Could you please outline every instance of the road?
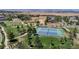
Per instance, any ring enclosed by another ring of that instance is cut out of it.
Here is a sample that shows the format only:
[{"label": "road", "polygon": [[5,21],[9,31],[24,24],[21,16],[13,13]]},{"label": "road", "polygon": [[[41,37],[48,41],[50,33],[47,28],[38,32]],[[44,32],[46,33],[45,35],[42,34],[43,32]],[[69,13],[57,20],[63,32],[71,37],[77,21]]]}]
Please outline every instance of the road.
[{"label": "road", "polygon": [[2,33],[0,31],[0,44],[1,46],[2,38]]},{"label": "road", "polygon": [[7,34],[4,29],[4,27],[0,25],[1,28],[4,34],[5,39],[4,43],[5,45],[4,49],[8,49],[9,48],[8,45],[8,39]]}]

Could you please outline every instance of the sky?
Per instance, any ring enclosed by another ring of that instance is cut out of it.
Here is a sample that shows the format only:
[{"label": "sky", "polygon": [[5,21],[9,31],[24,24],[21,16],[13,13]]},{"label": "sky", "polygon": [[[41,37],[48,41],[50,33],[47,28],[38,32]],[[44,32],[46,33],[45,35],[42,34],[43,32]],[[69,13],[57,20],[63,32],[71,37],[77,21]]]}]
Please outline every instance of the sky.
[{"label": "sky", "polygon": [[0,0],[0,9],[35,9],[33,8],[38,9],[44,9],[42,8],[46,9],[49,8],[49,9],[53,8],[54,9],[59,9],[57,8],[61,9],[59,8],[64,9],[74,9],[75,7],[75,9],[79,8],[79,0]]}]

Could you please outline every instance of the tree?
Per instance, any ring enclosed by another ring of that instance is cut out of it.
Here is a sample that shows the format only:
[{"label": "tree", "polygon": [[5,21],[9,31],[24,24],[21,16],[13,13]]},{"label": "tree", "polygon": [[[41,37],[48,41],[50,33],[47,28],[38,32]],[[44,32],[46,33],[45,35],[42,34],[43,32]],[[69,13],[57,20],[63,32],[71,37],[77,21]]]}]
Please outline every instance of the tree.
[{"label": "tree", "polygon": [[28,45],[31,46],[31,38],[32,40],[31,35],[29,32],[27,35],[28,43]]},{"label": "tree", "polygon": [[70,35],[69,38],[71,41],[72,46],[73,44],[73,35],[70,31]]},{"label": "tree", "polygon": [[32,28],[29,26],[27,29],[27,33],[32,33]]},{"label": "tree", "polygon": [[40,24],[40,22],[38,21],[36,21],[36,26],[39,26]]},{"label": "tree", "polygon": [[35,37],[35,47],[38,48],[43,48],[43,46],[39,38],[38,33]]},{"label": "tree", "polygon": [[31,38],[32,34],[32,27],[28,25],[27,26],[27,35],[28,41],[28,45],[31,46],[32,41],[31,43],[32,36]]},{"label": "tree", "polygon": [[9,34],[9,37],[10,40],[14,39],[15,35],[14,36],[13,32],[9,32],[8,36]]},{"label": "tree", "polygon": [[51,48],[54,48],[55,44],[54,44],[53,40],[51,40],[50,45]]},{"label": "tree", "polygon": [[22,20],[31,20],[31,16],[27,15],[25,15],[21,14],[21,15],[16,16]]},{"label": "tree", "polygon": [[37,32],[36,29],[37,28],[32,28],[32,32],[34,35],[35,36]]},{"label": "tree", "polygon": [[75,26],[73,33],[73,35],[76,39],[77,28]]},{"label": "tree", "polygon": [[63,20],[68,23],[69,21],[69,19],[66,15],[65,17],[64,15]]},{"label": "tree", "polygon": [[11,40],[10,41],[10,42],[14,42],[14,43],[18,41],[17,39],[13,39]]},{"label": "tree", "polygon": [[62,17],[60,16],[55,16],[55,20],[58,22],[61,22]]},{"label": "tree", "polygon": [[6,24],[4,22],[0,22],[1,25],[5,27],[6,27]]},{"label": "tree", "polygon": [[9,15],[8,17],[7,15],[5,19],[9,21],[12,21],[12,17]]},{"label": "tree", "polygon": [[41,41],[40,42],[38,34],[36,34],[37,32],[35,27],[34,27],[30,24],[31,25],[27,25],[27,34],[28,32],[27,36],[28,40],[28,45],[29,43],[30,47],[32,47],[34,46],[30,43],[32,43],[31,38],[32,40],[32,33],[34,35],[35,39],[35,47],[38,48],[43,48]]},{"label": "tree", "polygon": [[19,31],[20,28],[17,24],[17,30]]}]

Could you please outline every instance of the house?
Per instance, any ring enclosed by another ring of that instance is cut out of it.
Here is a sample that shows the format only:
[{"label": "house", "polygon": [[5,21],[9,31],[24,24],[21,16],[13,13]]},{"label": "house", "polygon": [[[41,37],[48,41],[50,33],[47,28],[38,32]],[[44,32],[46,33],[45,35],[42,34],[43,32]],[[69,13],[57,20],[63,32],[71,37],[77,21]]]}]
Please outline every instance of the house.
[{"label": "house", "polygon": [[48,27],[61,27],[63,24],[61,22],[57,22],[55,18],[55,16],[50,16],[46,17],[48,18],[48,25],[47,23]]},{"label": "house", "polygon": [[77,25],[75,24],[79,21],[75,18],[77,17],[70,17],[69,22],[73,24],[73,25]]},{"label": "house", "polygon": [[47,19],[48,17],[48,22],[54,23],[55,21],[55,17],[53,16],[48,16]]},{"label": "house", "polygon": [[75,18],[77,17],[70,17],[69,22],[72,22],[70,21],[74,22],[78,22],[79,21]]}]

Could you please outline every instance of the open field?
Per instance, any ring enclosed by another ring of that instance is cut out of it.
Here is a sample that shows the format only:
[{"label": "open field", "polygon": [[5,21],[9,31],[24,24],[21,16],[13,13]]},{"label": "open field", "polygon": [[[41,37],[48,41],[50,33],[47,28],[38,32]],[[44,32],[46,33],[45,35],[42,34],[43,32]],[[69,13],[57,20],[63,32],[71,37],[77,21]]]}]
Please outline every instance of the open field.
[{"label": "open field", "polygon": [[53,13],[55,12],[51,13],[48,13],[44,12],[46,13],[42,12],[26,12],[22,13],[17,13],[15,14],[20,14],[33,15],[41,15],[41,16],[43,15],[47,16],[45,15],[49,16],[53,15],[58,16],[79,16],[79,13]]},{"label": "open field", "polygon": [[[62,13],[64,12],[58,13],[53,13],[55,12],[50,13],[46,12],[24,12],[20,13],[13,13],[14,14],[19,14],[17,15],[21,14],[30,15],[35,15],[48,16],[53,16],[51,15],[60,16],[79,16],[79,13],[68,13],[70,12],[66,13]],[[3,13],[0,13],[1,16],[2,14]],[[5,14],[7,14],[7,13],[4,13]],[[9,14],[12,14],[10,13],[8,13]]]}]

